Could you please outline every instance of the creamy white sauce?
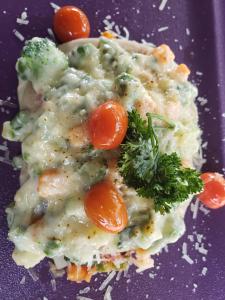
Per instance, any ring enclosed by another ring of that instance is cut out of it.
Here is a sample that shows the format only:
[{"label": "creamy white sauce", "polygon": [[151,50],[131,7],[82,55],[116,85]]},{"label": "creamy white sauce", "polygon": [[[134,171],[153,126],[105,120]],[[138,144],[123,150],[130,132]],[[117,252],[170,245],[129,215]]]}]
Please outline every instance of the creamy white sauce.
[{"label": "creamy white sauce", "polygon": [[[191,166],[198,156],[200,145],[200,132],[196,107],[194,101],[197,94],[196,88],[186,80],[181,80],[178,75],[175,80],[173,75],[178,65],[172,60],[165,64],[158,62],[152,52],[154,48],[134,42],[102,40],[99,48],[99,39],[84,39],[62,45],[60,49],[69,57],[70,67],[60,74],[56,82],[43,93],[40,82],[33,82],[33,88],[30,82],[24,81],[19,82],[18,93],[21,109],[26,109],[33,116],[31,133],[22,139],[22,150],[29,176],[28,180],[24,183],[15,196],[15,206],[8,209],[8,213],[14,213],[14,220],[10,227],[9,238],[15,243],[15,249],[13,257],[17,264],[22,265],[28,268],[38,264],[45,256],[56,257],[66,256],[75,263],[91,265],[99,260],[100,256],[109,255],[114,256],[120,252],[133,250],[139,248],[148,249],[151,254],[156,253],[167,244],[175,242],[185,231],[184,214],[189,200],[172,210],[170,214],[162,215],[154,212],[152,200],[139,197],[133,189],[123,188],[123,183],[117,183],[116,187],[121,193],[127,206],[129,218],[129,226],[137,225],[136,233],[128,237],[124,234],[111,234],[98,229],[87,217],[84,210],[83,200],[86,190],[97,180],[102,179],[99,170],[106,168],[102,162],[101,157],[108,158],[112,157],[116,154],[112,152],[100,154],[98,160],[85,147],[84,136],[76,136],[79,147],[73,147],[71,131],[74,127],[84,124],[89,113],[99,105],[109,99],[117,99],[128,111],[137,106],[143,117],[149,110],[161,114],[175,122],[175,130],[166,130],[160,133],[160,150],[169,153],[176,151],[187,164]],[[129,83],[126,95],[120,96],[116,82],[116,78],[122,73],[128,71],[135,79]],[[61,173],[48,182],[43,182],[40,188],[40,177],[47,169],[60,169]],[[149,228],[140,229],[136,215],[140,214],[141,219],[145,211],[149,212]],[[88,48],[90,52],[86,57],[77,57],[77,47],[81,45]],[[42,77],[42,82],[53,74],[57,67],[48,71]],[[50,241],[59,241],[57,246],[48,247]],[[103,53],[106,46],[106,54]]]}]

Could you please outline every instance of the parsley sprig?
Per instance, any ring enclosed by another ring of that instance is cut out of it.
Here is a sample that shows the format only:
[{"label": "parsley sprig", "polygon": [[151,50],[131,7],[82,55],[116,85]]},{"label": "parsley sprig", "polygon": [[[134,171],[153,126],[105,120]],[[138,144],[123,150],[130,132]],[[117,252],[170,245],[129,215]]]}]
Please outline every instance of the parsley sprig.
[{"label": "parsley sprig", "polygon": [[185,201],[190,195],[195,194],[201,191],[203,186],[200,175],[196,170],[182,167],[181,160],[175,152],[171,154],[161,153],[159,151],[159,144],[157,136],[155,132],[152,120],[154,117],[165,123],[165,128],[174,128],[174,124],[165,119],[161,116],[157,115],[147,114],[147,120],[142,119],[137,111],[135,110],[129,112],[129,125],[125,141],[121,146],[121,153],[119,161],[119,166],[120,172],[128,186],[135,188],[138,194],[143,197],[152,198],[154,201],[154,208],[162,214],[169,212],[174,205],[174,204]]}]

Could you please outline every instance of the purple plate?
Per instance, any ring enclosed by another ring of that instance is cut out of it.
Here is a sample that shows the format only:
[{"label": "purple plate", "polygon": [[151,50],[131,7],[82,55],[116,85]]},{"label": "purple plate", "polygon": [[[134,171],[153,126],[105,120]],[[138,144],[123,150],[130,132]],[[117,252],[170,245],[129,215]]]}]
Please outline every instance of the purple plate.
[{"label": "purple plate", "polygon": [[[213,0],[168,0],[164,10],[158,10],[162,0],[129,0],[129,5],[127,0],[83,0],[71,1],[55,0],[58,5],[73,4],[84,10],[90,19],[91,25],[91,36],[98,36],[98,30],[103,30],[106,25],[111,26],[113,21],[118,25],[122,35],[126,35],[123,25],[129,30],[131,39],[151,41],[156,44],[167,43],[171,46],[175,53],[177,62],[185,62],[192,70],[191,79],[198,85],[201,98],[198,99],[200,118],[200,124],[204,132],[203,139],[208,143],[204,153],[208,160],[203,169],[206,170],[222,172],[224,165],[225,106],[223,99],[225,92],[225,58],[224,54],[225,42],[224,22],[225,8],[225,1]],[[112,299],[155,299],[166,300],[170,299],[215,300],[225,300],[225,238],[224,231],[225,209],[208,212],[201,205],[196,216],[193,201],[192,209],[188,210],[186,217],[187,231],[184,237],[177,243],[168,247],[159,256],[155,256],[155,268],[138,275],[133,269],[118,281],[114,279],[109,283],[113,286]],[[0,218],[0,242],[1,246],[0,255],[0,299],[43,299],[44,295],[48,299],[74,299],[87,284],[76,284],[66,281],[65,277],[56,280],[56,291],[52,285],[47,260],[34,269],[40,280],[34,281],[25,269],[16,266],[11,257],[13,246],[7,239],[7,227],[5,209],[12,200],[15,192],[19,186],[18,179],[19,173],[14,171],[10,165],[0,163],[0,193],[1,197]],[[1,1],[0,8],[0,104],[9,97],[14,105],[5,104],[0,107],[1,123],[12,118],[18,109],[16,93],[17,80],[14,65],[23,45],[13,32],[14,28],[27,39],[36,36],[48,36],[47,29],[51,27],[53,12],[52,8],[47,0],[30,1],[26,0]],[[103,298],[104,292],[97,290],[106,275],[94,277],[90,285],[90,292],[81,295],[98,300]],[[20,16],[27,7],[29,26],[16,24],[16,18]],[[20,146],[14,143],[6,142],[10,152],[10,159],[20,153]],[[182,256],[182,247],[186,246],[190,259],[189,264]],[[1,156],[6,154],[0,146]],[[114,30],[119,30],[114,24]]]}]

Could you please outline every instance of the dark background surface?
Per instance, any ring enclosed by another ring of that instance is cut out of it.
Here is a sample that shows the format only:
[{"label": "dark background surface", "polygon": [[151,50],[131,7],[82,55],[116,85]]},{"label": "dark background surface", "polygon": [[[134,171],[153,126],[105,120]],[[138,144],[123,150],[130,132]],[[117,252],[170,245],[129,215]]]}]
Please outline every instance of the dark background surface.
[{"label": "dark background surface", "polygon": [[[166,8],[160,12],[158,8],[161,0],[144,0],[140,1],[130,0],[109,0],[105,1],[83,0],[71,1],[55,0],[57,5],[73,4],[84,10],[90,19],[91,25],[91,36],[98,36],[98,29],[104,30],[103,20],[107,15],[111,15],[116,24],[127,27],[130,33],[130,38],[139,41],[143,39],[157,44],[168,43],[175,52],[177,62],[185,62],[192,70],[191,79],[199,86],[199,96],[208,98],[208,103],[204,106],[199,106],[201,127],[204,131],[203,140],[209,142],[205,154],[208,162],[204,165],[204,170],[223,171],[225,157],[224,153],[225,119],[222,115],[225,111],[224,97],[225,93],[225,57],[224,53],[225,43],[225,2],[220,0],[168,0]],[[192,217],[192,211],[188,211],[186,216],[187,232],[181,240],[174,245],[169,246],[169,253],[164,252],[155,258],[156,269],[146,271],[143,275],[135,274],[133,269],[128,272],[130,278],[122,277],[120,281],[110,282],[113,286],[112,299],[120,300],[125,299],[152,299],[169,300],[204,299],[221,300],[225,299],[225,236],[224,232],[225,208],[206,215],[200,210],[195,221]],[[39,280],[35,283],[24,269],[16,266],[11,258],[12,244],[7,241],[7,230],[5,209],[12,199],[18,187],[18,174],[9,166],[0,162],[0,299],[43,299],[43,295],[50,299],[75,299],[80,289],[84,288],[87,284],[78,285],[62,279],[57,279],[57,292],[53,291],[50,282],[51,277],[48,271],[48,265],[46,261],[36,268]],[[0,2],[0,99],[4,100],[11,95],[12,102],[17,103],[16,92],[17,81],[14,65],[23,45],[13,34],[14,27],[23,34],[26,39],[36,36],[48,36],[47,29],[51,27],[53,12],[48,0],[10,0]],[[204,245],[208,250],[205,263],[203,256],[194,249],[194,243],[190,242],[187,236],[195,231],[205,236]],[[91,291],[83,296],[98,300],[103,299],[103,293],[97,290],[105,276],[99,276],[90,283]],[[195,262],[192,266],[181,258],[181,251],[183,241],[188,243],[188,253]],[[16,19],[23,11],[27,7],[28,18],[30,22],[28,26],[16,24]],[[1,123],[13,117],[18,108],[11,108],[7,113],[0,108]],[[11,157],[19,153],[20,149],[18,144],[8,142]],[[204,266],[208,268],[206,276],[200,275]],[[158,32],[159,27],[169,26],[169,30]],[[18,284],[24,275],[26,280],[24,285]],[[190,37],[186,33],[186,28],[190,28]],[[202,72],[202,76],[197,75],[195,71]]]}]

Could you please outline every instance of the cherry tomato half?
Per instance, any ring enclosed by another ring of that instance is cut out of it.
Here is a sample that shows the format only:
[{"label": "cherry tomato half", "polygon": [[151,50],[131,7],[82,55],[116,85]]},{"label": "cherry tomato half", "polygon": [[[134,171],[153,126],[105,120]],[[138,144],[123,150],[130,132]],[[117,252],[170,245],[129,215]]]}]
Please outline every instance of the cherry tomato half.
[{"label": "cherry tomato half", "polygon": [[201,175],[201,179],[202,179],[204,184],[204,188],[203,192],[198,195],[198,197],[206,206],[210,208],[215,209],[219,208],[225,205],[225,180],[221,174],[217,173],[213,173],[207,172],[208,173],[204,173]]},{"label": "cherry tomato half", "polygon": [[56,35],[61,42],[66,42],[79,38],[85,38],[89,37],[90,33],[90,26],[89,21],[85,13],[76,7],[72,6],[64,6],[57,10],[54,17],[53,21],[53,25],[54,31]]},{"label": "cherry tomato half", "polygon": [[115,101],[110,100],[99,106],[96,110],[92,112],[89,118],[88,124],[88,128],[91,142],[95,148],[100,149],[114,149],[118,147],[122,142],[125,136],[127,130],[128,124],[128,117],[126,111],[122,105]]},{"label": "cherry tomato half", "polygon": [[122,231],[126,227],[128,220],[128,218],[126,206],[123,200],[114,187],[110,181],[103,181],[91,187],[85,198],[84,204],[85,210],[87,215],[96,226],[103,230],[108,232],[115,233]]}]

